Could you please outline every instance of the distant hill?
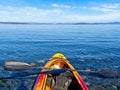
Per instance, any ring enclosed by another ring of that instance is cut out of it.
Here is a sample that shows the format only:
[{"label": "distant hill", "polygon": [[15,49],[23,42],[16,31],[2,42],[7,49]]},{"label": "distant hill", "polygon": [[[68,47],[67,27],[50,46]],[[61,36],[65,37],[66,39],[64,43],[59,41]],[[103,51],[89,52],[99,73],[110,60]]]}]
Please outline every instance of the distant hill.
[{"label": "distant hill", "polygon": [[87,24],[91,25],[96,24],[120,24],[120,22],[112,22],[100,23],[87,23],[81,22],[79,23],[74,23],[77,24],[84,24],[82,25]]},{"label": "distant hill", "polygon": [[0,22],[0,24],[29,24],[42,25],[96,25],[103,24],[101,25],[112,24],[120,24],[120,22],[113,22],[99,23],[89,23],[85,22],[75,23],[38,23],[34,22],[36,23],[30,22]]}]

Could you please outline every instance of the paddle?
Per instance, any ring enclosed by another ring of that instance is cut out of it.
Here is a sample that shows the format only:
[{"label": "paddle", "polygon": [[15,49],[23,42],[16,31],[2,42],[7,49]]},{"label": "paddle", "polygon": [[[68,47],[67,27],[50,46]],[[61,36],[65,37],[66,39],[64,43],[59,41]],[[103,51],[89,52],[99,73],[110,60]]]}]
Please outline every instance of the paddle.
[{"label": "paddle", "polygon": [[[70,69],[66,68],[64,69],[55,69],[48,71],[40,72],[32,73],[22,74],[14,76],[4,77],[0,77],[0,79],[9,79],[22,77],[34,75],[43,74],[51,74],[55,75],[66,72],[66,71]],[[91,73],[99,74],[104,77],[108,77],[111,78],[119,76],[117,75],[119,74],[115,71],[106,70],[94,71],[90,72],[92,71],[82,70],[78,70],[78,72],[82,72]]]},{"label": "paddle", "polygon": [[[38,67],[34,65],[36,64],[32,65],[34,64],[30,64],[23,62],[15,62],[11,61],[13,62],[5,62],[4,66],[5,70],[12,71],[18,71],[29,70],[33,68],[41,68],[46,69],[48,68]],[[89,69],[87,70],[75,70],[77,71],[82,73],[82,72],[94,74],[98,74],[104,77],[115,77],[119,76],[117,71],[110,70],[106,70],[92,71]],[[66,69],[54,69],[56,70],[52,69],[54,70],[44,72],[47,74],[53,74],[65,72],[65,71],[69,69],[64,70]],[[42,73],[40,72],[38,73],[33,73],[33,75]],[[48,71],[50,69],[49,67]],[[30,75],[32,75],[31,73]],[[27,76],[29,76],[28,74]]]}]

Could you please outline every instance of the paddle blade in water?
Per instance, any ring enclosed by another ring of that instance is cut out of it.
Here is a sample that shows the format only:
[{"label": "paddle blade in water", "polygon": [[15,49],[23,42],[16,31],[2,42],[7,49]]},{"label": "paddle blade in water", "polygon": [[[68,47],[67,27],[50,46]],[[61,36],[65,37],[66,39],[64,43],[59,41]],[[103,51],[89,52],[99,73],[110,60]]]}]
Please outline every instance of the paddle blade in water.
[{"label": "paddle blade in water", "polygon": [[4,65],[4,69],[10,71],[15,71],[28,70],[32,68],[32,66],[30,64],[22,62],[16,62],[13,61],[9,62],[5,62]]},{"label": "paddle blade in water", "polygon": [[113,77],[117,77],[118,76],[118,72],[117,71],[109,70],[100,70],[99,73],[101,75],[104,77],[108,77],[112,78]]}]

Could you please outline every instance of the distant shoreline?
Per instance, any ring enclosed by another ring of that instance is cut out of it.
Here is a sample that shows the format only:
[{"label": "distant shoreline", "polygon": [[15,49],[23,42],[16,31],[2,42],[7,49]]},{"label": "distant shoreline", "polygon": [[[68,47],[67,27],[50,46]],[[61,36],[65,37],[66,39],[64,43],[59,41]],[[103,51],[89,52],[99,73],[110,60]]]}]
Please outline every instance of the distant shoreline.
[{"label": "distant shoreline", "polygon": [[19,24],[32,25],[108,25],[109,24],[114,25],[119,24],[120,26],[120,22],[114,22],[100,23],[88,23],[84,22],[76,23],[38,23],[34,22],[36,23],[32,22],[0,22],[0,24]]}]

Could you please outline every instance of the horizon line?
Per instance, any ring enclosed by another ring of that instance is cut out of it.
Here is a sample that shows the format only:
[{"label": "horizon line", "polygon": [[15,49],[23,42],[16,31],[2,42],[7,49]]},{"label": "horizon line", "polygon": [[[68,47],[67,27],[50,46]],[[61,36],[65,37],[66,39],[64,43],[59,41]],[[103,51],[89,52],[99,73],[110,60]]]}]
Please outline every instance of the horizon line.
[{"label": "horizon line", "polygon": [[52,25],[63,24],[63,25],[66,24],[74,24],[75,25],[84,24],[82,25],[87,24],[120,24],[120,22],[74,22],[76,23],[69,22],[71,23],[63,22],[56,22],[58,23],[50,22],[8,22],[10,21],[6,22],[0,21],[0,24],[39,24],[37,25],[44,24],[48,24]]}]

